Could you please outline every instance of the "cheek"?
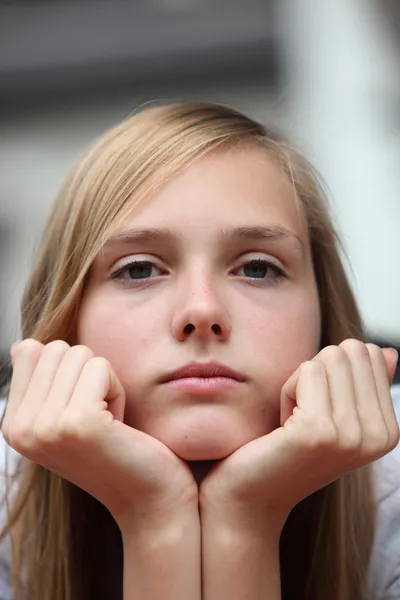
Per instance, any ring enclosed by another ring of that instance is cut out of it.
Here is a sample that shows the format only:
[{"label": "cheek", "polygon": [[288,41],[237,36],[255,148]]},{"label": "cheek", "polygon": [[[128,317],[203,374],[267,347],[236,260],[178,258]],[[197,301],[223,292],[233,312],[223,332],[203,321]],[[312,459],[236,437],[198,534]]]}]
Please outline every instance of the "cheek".
[{"label": "cheek", "polygon": [[104,303],[101,296],[96,298],[87,298],[82,304],[78,320],[77,337],[77,342],[87,346],[98,356],[106,358],[110,363],[123,384],[127,380],[138,365],[141,357],[150,353],[160,338],[159,334],[161,325],[158,321],[161,317],[147,306],[133,307],[128,305],[122,306],[108,298]]},{"label": "cheek", "polygon": [[301,363],[314,357],[319,352],[320,334],[320,313],[318,297],[316,292],[305,295],[299,294],[280,297],[278,301],[251,313],[246,328],[249,333],[254,354],[257,358],[257,367],[264,383],[268,386],[273,383],[275,388],[279,390],[292,373],[298,368]]}]

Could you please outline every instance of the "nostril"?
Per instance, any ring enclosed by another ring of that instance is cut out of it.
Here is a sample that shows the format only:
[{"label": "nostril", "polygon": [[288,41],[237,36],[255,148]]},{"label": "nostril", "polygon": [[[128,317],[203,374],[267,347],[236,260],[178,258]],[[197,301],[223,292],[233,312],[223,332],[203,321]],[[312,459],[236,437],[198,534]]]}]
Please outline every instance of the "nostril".
[{"label": "nostril", "polygon": [[[185,326],[184,331],[185,335],[189,335],[190,334],[195,330],[195,326],[190,323]],[[221,335],[222,331],[221,327],[217,324],[213,324],[210,329],[217,335]]]}]

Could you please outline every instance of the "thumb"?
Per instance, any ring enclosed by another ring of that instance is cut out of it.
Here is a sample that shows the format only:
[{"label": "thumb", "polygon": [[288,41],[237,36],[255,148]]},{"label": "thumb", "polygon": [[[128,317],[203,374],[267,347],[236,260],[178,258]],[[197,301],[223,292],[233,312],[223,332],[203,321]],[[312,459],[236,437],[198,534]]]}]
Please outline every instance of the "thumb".
[{"label": "thumb", "polygon": [[396,369],[398,360],[398,353],[396,349],[392,348],[383,348],[382,350],[384,357],[386,365],[387,372],[390,384],[392,384]]}]

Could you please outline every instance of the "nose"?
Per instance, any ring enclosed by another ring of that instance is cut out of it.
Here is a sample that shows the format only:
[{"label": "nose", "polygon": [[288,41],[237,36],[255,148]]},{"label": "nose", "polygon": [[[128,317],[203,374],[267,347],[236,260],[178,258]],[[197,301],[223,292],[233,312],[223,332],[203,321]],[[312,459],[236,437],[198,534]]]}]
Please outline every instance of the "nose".
[{"label": "nose", "polygon": [[182,291],[179,295],[177,301],[177,307],[172,322],[172,331],[175,338],[179,341],[183,342],[190,338],[205,342],[213,340],[223,342],[228,340],[231,334],[231,322],[227,310],[212,282],[210,277],[202,276],[197,276],[195,282],[191,283],[186,280],[182,286]]}]

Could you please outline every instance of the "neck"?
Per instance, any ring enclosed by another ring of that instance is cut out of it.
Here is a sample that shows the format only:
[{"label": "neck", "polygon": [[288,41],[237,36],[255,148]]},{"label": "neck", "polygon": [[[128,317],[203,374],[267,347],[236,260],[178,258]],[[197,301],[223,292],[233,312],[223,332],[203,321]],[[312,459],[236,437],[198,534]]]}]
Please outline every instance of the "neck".
[{"label": "neck", "polygon": [[208,460],[206,461],[188,461],[188,464],[192,472],[196,482],[199,487],[201,483],[206,476],[216,463],[220,462],[216,460]]}]

